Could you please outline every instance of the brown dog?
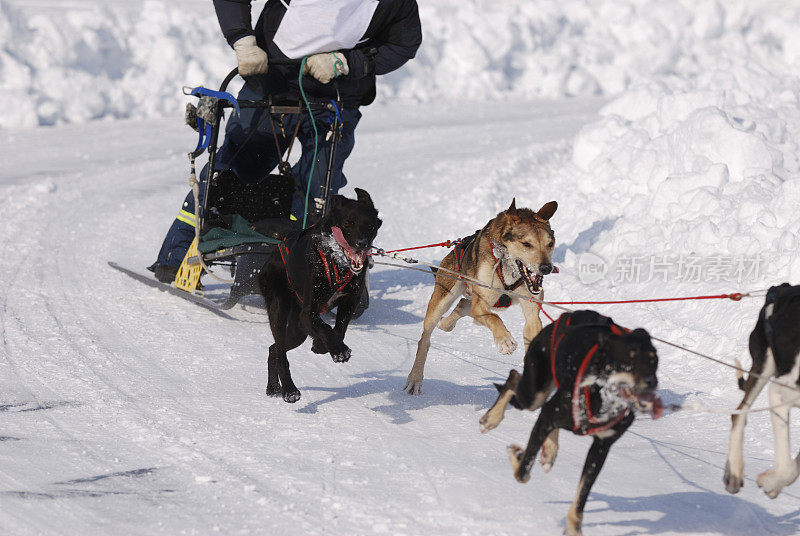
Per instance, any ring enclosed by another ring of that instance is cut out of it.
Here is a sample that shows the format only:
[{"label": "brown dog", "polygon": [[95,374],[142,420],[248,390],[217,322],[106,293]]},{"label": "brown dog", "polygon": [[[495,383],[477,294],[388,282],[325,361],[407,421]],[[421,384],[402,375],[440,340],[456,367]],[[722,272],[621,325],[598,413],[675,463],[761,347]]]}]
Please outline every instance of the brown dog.
[{"label": "brown dog", "polygon": [[[428,305],[422,335],[419,341],[415,361],[404,388],[408,394],[420,394],[424,368],[432,332],[437,325],[444,331],[452,331],[459,319],[467,315],[472,316],[475,322],[490,328],[500,353],[509,354],[516,350],[517,343],[498,315],[493,312],[493,308],[506,308],[517,301],[497,291],[454,279],[452,271],[493,286],[542,298],[541,277],[554,271],[551,261],[554,245],[554,234],[548,222],[559,206],[555,201],[548,202],[536,212],[526,208],[517,209],[513,199],[510,207],[488,222],[485,227],[463,241],[444,258],[440,265],[443,271],[437,272],[434,291]],[[520,301],[525,318],[523,337],[525,350],[542,328],[538,302]],[[449,316],[442,318],[452,304],[463,296]]]}]

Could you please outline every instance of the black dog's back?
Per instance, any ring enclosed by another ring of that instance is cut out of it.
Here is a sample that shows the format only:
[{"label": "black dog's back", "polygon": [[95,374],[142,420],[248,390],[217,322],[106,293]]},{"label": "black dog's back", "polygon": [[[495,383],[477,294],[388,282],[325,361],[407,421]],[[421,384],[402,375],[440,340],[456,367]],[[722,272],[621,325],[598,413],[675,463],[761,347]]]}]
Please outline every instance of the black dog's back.
[{"label": "black dog's back", "polygon": [[[519,409],[531,407],[535,394],[547,389],[548,384],[555,384],[554,379],[562,382],[575,377],[582,358],[596,342],[598,331],[607,331],[610,327],[615,325],[612,319],[591,310],[581,310],[562,314],[557,320],[544,328],[532,341],[525,356],[525,363],[522,379],[510,404]],[[569,334],[570,351],[567,355],[575,355],[575,360],[553,362],[553,356]]]},{"label": "black dog's back", "polygon": [[752,372],[760,373],[763,369],[767,349],[771,349],[776,367],[776,376],[781,376],[790,372],[800,353],[800,331],[797,326],[800,322],[800,286],[793,286],[788,283],[784,283],[778,286],[774,286],[769,289],[756,325],[750,336],[749,347],[753,363]]}]

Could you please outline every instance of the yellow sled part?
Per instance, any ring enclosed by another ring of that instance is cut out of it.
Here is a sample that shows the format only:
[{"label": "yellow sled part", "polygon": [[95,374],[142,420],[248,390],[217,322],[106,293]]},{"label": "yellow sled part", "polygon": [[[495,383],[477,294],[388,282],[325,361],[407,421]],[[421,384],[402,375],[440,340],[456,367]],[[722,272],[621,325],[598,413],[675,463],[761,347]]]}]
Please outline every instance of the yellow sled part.
[{"label": "yellow sled part", "polygon": [[[197,259],[199,255],[197,244],[197,238],[195,238],[187,252],[177,272],[174,284],[176,288],[192,293],[197,289],[202,270],[202,266]],[[194,262],[190,264],[189,261],[190,258],[195,258]]]}]

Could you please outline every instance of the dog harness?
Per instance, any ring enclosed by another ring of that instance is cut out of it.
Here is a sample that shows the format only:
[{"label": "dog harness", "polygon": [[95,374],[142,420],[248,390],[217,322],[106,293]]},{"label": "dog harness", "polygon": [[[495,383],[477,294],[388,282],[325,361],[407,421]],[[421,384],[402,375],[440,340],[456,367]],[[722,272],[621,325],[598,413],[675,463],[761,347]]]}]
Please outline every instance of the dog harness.
[{"label": "dog harness", "polygon": [[[524,281],[522,276],[515,282],[510,285],[506,284],[503,276],[501,263],[494,253],[494,248],[491,239],[490,231],[485,227],[490,246],[490,250],[496,265],[496,272],[502,285],[506,291],[513,291],[520,287]],[[467,248],[471,246],[479,236],[483,229],[481,229],[457,243],[454,250],[457,262],[459,274],[462,270],[462,260]],[[493,306],[495,308],[508,308],[511,304],[511,299],[507,294],[502,294]],[[534,282],[541,287],[541,276],[537,275]]]},{"label": "dog harness", "polygon": [[[592,388],[597,386],[591,385],[581,386],[586,371],[593,357],[599,348],[599,344],[595,343],[585,355],[577,372],[572,391],[572,402],[573,432],[579,435],[588,435],[600,433],[613,427],[621,421],[630,413],[631,409],[628,404],[618,415],[606,420],[593,414],[592,407]],[[556,387],[560,387],[556,371],[556,357],[559,345],[563,340],[570,325],[572,317],[568,316],[562,325],[561,320],[566,315],[562,315],[554,322],[550,343],[551,371]],[[625,328],[612,324],[580,324],[580,326],[604,327],[610,330],[613,335],[620,336],[631,331]],[[602,400],[602,389],[596,389],[594,394],[600,394]]]},{"label": "dog harness", "polygon": [[[330,286],[335,289],[333,295],[345,288],[353,279],[355,274],[350,270],[342,277],[334,260],[327,257],[320,248],[316,248],[324,267],[326,278]],[[287,261],[289,254],[289,250],[286,237],[283,241],[278,244],[278,248],[285,270],[287,282],[290,288],[294,293],[301,304],[304,303],[301,296],[292,283],[288,268]],[[325,312],[327,307],[324,306],[321,312]],[[333,272],[333,278],[331,275],[331,267]]]}]

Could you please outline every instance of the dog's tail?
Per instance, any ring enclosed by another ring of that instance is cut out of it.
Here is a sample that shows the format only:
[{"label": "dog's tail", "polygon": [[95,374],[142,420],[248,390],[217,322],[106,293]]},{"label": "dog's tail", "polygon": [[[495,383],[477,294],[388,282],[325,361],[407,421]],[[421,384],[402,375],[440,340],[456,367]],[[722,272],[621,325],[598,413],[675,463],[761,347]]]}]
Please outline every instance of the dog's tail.
[{"label": "dog's tail", "polygon": [[745,385],[746,381],[744,375],[743,369],[740,361],[736,357],[733,362],[737,368],[736,372],[738,385],[739,389],[743,391],[745,390]]}]

